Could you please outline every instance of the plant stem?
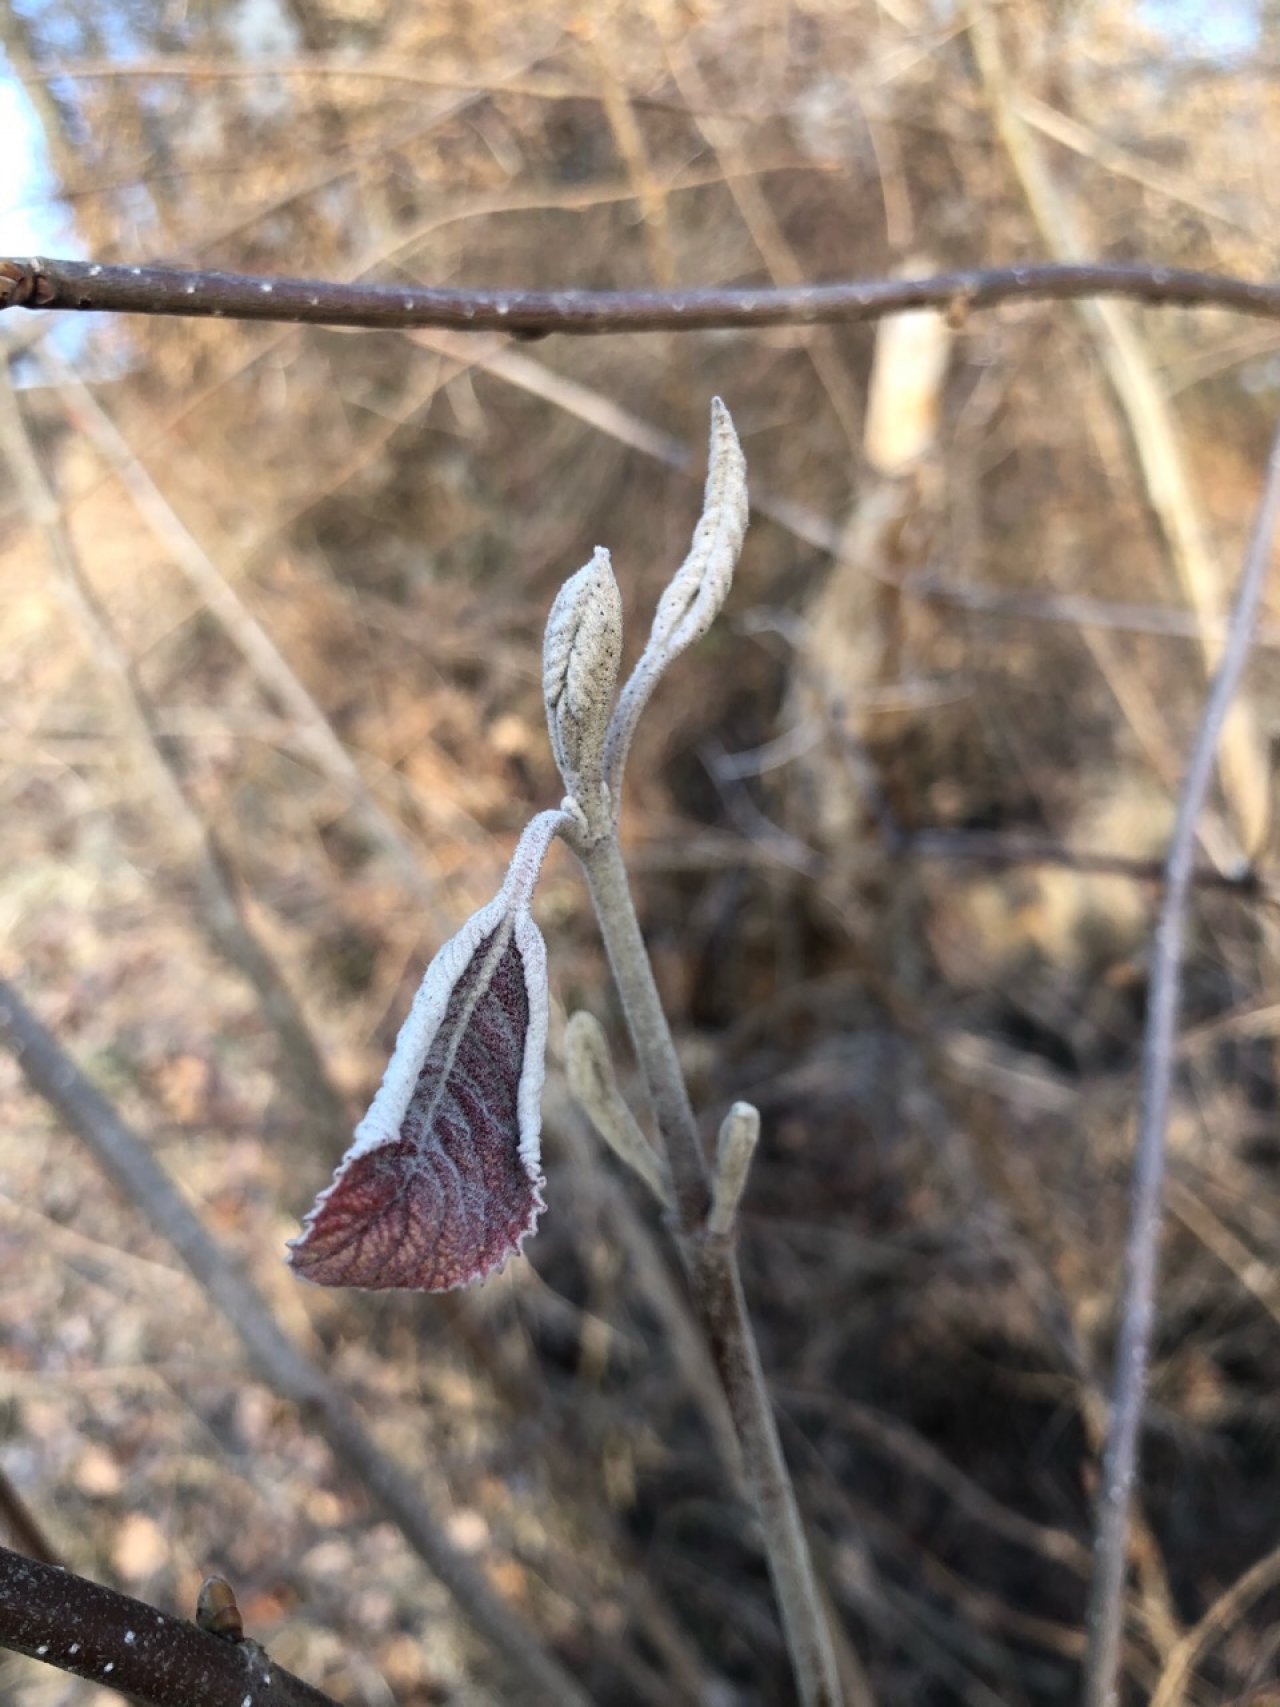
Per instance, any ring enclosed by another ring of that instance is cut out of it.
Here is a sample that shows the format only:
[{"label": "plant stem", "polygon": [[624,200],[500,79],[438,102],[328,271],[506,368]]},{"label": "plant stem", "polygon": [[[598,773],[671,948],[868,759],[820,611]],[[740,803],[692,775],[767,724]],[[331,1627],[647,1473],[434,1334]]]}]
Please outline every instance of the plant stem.
[{"label": "plant stem", "polygon": [[1167,1123],[1172,1091],[1187,903],[1193,873],[1196,826],[1212,781],[1215,753],[1249,654],[1251,632],[1265,585],[1280,508],[1280,432],[1277,428],[1242,570],[1224,652],[1210,689],[1187,766],[1165,864],[1166,884],[1153,945],[1129,1228],[1111,1418],[1103,1460],[1096,1520],[1095,1560],[1082,1698],[1083,1707],[1112,1707],[1117,1701],[1131,1504],[1138,1471],[1140,1438],[1154,1321]]},{"label": "plant stem", "polygon": [[700,1226],[710,1202],[709,1174],[687,1088],[633,905],[627,874],[615,833],[611,830],[606,836],[578,848],[646,1087],[666,1146],[674,1184],[676,1217],[682,1235],[692,1236]]},{"label": "plant stem", "polygon": [[[708,1170],[683,1074],[639,926],[616,832],[596,841],[574,844],[583,865],[640,1066],[667,1150],[674,1184],[676,1228],[696,1307],[742,1448],[744,1473],[754,1501],[796,1681],[804,1707],[839,1707],[842,1697],[834,1647],[749,1318],[732,1240],[706,1233],[705,1218],[709,1202]],[[859,1692],[869,1702],[870,1690],[863,1680]]]}]

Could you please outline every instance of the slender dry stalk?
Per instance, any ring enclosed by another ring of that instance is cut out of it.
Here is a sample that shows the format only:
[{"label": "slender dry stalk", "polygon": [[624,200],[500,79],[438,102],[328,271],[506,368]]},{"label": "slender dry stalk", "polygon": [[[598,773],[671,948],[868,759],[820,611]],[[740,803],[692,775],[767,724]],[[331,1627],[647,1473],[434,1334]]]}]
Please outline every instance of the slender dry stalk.
[{"label": "slender dry stalk", "polygon": [[[669,71],[700,132],[724,170],[726,183],[740,216],[776,287],[802,285],[805,271],[779,223],[752,167],[748,138],[760,128],[754,119],[735,120],[716,114],[714,99],[695,56],[689,49],[686,22],[664,6],[651,6],[651,18],[662,39]],[[859,441],[863,406],[831,334],[820,330],[808,335],[806,353],[852,454]]]},{"label": "slender dry stalk", "polygon": [[1228,228],[1254,235],[1254,227],[1228,207],[1202,195],[1191,180],[1163,168],[1025,91],[1019,91],[1014,98],[1019,119],[1059,144],[1094,162],[1106,172],[1129,180],[1175,204],[1189,208]]},{"label": "slender dry stalk", "polygon": [[891,314],[931,307],[959,316],[1003,303],[1119,296],[1157,306],[1212,306],[1269,319],[1280,319],[1280,285],[1159,264],[1033,264],[960,270],[914,279],[872,279],[773,287],[627,291],[447,290],[185,269],[100,264],[61,259],[0,257],[0,311],[8,307],[389,328],[435,328],[532,336],[711,329],[872,322]]},{"label": "slender dry stalk", "polygon": [[267,692],[280,703],[297,728],[299,741],[322,774],[336,787],[395,865],[397,874],[442,929],[447,926],[436,888],[425,875],[405,835],[372,795],[352,757],[338,738],[324,712],[221,569],[178,516],[105,409],[71,366],[46,348],[38,358],[64,394],[73,423],[84,430],[131,497],[145,521],[168,550]]},{"label": "slender dry stalk", "polygon": [[122,1691],[148,1707],[239,1707],[250,1700],[254,1707],[338,1707],[334,1699],[282,1668],[254,1640],[229,1640],[68,1571],[0,1548],[0,1645],[92,1682]]},{"label": "slender dry stalk", "polygon": [[643,213],[645,242],[652,277],[661,288],[674,288],[678,274],[665,188],[653,168],[643,131],[637,119],[631,94],[613,70],[613,54],[622,51],[614,39],[618,34],[618,17],[602,14],[594,19],[588,9],[582,23],[598,75],[601,105],[620,155],[627,168],[629,187]]},{"label": "slender dry stalk", "polygon": [[1183,1707],[1191,1673],[1211,1643],[1230,1629],[1234,1623],[1246,1614],[1252,1604],[1280,1583],[1280,1549],[1280,1545],[1263,1556],[1216,1599],[1200,1621],[1188,1632],[1169,1657],[1151,1698],[1150,1707]]},{"label": "slender dry stalk", "polygon": [[[1199,640],[1206,628],[1192,613],[1159,606],[1108,600],[1067,593],[1010,591],[976,583],[955,584],[931,573],[916,577],[903,588],[904,596],[924,602],[934,602],[1015,620],[1156,636],[1191,641]],[[1280,626],[1260,621],[1254,641],[1257,649],[1280,650]],[[1226,625],[1220,618],[1207,626],[1207,632],[1218,642],[1225,635]]]},{"label": "slender dry stalk", "polygon": [[191,797],[179,767],[157,729],[154,712],[89,585],[60,502],[32,444],[6,363],[0,361],[0,456],[11,470],[31,525],[42,541],[61,593],[72,612],[102,680],[114,702],[121,731],[142,769],[150,776],[179,856],[190,872],[199,901],[198,916],[214,948],[255,990],[265,1019],[277,1036],[285,1068],[301,1101],[308,1105],[330,1142],[344,1141],[350,1119],[303,1012],[274,960],[247,922],[229,859]]},{"label": "slender dry stalk", "polygon": [[[1160,525],[1172,566],[1200,625],[1200,644],[1207,670],[1216,666],[1220,648],[1213,632],[1222,607],[1223,577],[1210,545],[1209,529],[1172,413],[1159,384],[1155,367],[1130,311],[1123,304],[1089,300],[1079,307],[1129,432],[1145,494]],[[996,129],[1019,182],[1030,213],[1048,249],[1058,262],[1078,262],[1085,246],[1075,213],[1065,202],[1018,107],[1013,82],[1002,52],[997,21],[987,0],[970,0],[971,38]],[[1255,854],[1264,843],[1271,799],[1263,740],[1248,705],[1234,705],[1218,760],[1237,835],[1247,855]]]},{"label": "slender dry stalk", "polygon": [[390,1519],[455,1600],[460,1612],[503,1662],[515,1688],[549,1707],[589,1707],[589,1698],[528,1627],[494,1593],[480,1569],[454,1546],[424,1495],[419,1478],[385,1455],[352,1407],[281,1329],[265,1298],[210,1234],[138,1135],[122,1119],[5,981],[0,980],[0,1040],[12,1053],[31,1087],[53,1107],[196,1277],[214,1307],[234,1330],[260,1380],[299,1410],[302,1419],[325,1439],[335,1457]]},{"label": "slender dry stalk", "polygon": [[1265,584],[1280,507],[1280,429],[1276,432],[1233,607],[1225,650],[1208,695],[1187,768],[1165,864],[1165,887],[1153,947],[1139,1104],[1138,1131],[1111,1420],[1102,1467],[1082,1707],[1112,1707],[1116,1700],[1131,1503],[1138,1470],[1139,1441],[1154,1320],[1166,1132],[1175,1062],[1186,910],[1192,879],[1197,821],[1210,787],[1216,751],[1249,655],[1252,628]]},{"label": "slender dry stalk", "polygon": [[46,1535],[40,1522],[31,1511],[8,1475],[0,1468],[0,1521],[9,1532],[9,1536],[26,1556],[54,1566],[60,1564],[59,1555]]}]

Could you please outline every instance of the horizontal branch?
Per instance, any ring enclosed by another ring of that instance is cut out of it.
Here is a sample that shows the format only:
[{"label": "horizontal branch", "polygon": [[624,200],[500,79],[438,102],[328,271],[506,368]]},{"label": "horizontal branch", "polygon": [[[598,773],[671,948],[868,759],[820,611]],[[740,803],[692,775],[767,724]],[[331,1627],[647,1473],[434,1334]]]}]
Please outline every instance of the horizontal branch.
[{"label": "horizontal branch", "polygon": [[0,309],[17,306],[35,309],[209,317],[394,329],[435,327],[463,331],[503,331],[522,336],[694,330],[869,321],[907,310],[931,307],[957,315],[1009,301],[1121,296],[1154,305],[1209,306],[1280,320],[1280,284],[1158,265],[1040,264],[954,271],[915,279],[878,279],[780,287],[673,290],[452,290],[247,275],[209,270],[115,265],[36,257],[0,259]]},{"label": "horizontal branch", "polygon": [[[994,870],[1018,866],[1051,866],[1088,875],[1113,876],[1141,883],[1164,884],[1165,861],[1070,847],[1052,839],[1012,832],[906,829],[889,838],[889,852],[894,855],[945,862],[968,863]],[[1195,866],[1188,881],[1195,887],[1220,890],[1268,905],[1280,905],[1280,893],[1272,877],[1252,866],[1222,872],[1210,866]]]},{"label": "horizontal branch", "polygon": [[256,1707],[337,1707],[332,1698],[281,1668],[252,1640],[228,1641],[137,1600],[51,1565],[0,1547],[0,1646],[29,1656],[74,1675],[121,1690],[148,1707],[241,1707],[250,1699]]}]

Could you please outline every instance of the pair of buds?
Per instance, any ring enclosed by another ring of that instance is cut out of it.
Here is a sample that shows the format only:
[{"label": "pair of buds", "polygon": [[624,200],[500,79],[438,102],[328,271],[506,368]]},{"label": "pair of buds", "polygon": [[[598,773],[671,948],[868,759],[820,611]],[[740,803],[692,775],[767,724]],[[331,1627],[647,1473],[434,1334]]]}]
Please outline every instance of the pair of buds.
[{"label": "pair of buds", "polygon": [[[552,749],[567,792],[562,808],[540,813],[526,826],[499,894],[445,943],[427,969],[380,1087],[329,1187],[321,1193],[290,1249],[289,1263],[303,1277],[324,1285],[440,1291],[468,1284],[498,1269],[532,1231],[543,1208],[540,1139],[540,1109],[549,1007],[545,945],[531,912],[532,893],[550,843],[558,834],[578,851],[613,835],[627,755],[640,715],[669,664],[708,629],[728,594],[748,515],[745,462],[728,410],[714,399],[704,505],[688,555],[659,600],[648,641],[621,692],[622,603],[608,553],[602,548],[563,586],[553,605],[544,640],[544,692]],[[639,1133],[652,1160],[660,1196],[663,1164]]]}]

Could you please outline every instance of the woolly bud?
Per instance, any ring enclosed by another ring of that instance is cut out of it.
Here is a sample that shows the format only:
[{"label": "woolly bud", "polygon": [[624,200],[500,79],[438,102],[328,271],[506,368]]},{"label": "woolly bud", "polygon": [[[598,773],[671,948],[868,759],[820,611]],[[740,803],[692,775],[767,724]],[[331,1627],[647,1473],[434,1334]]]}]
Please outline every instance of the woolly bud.
[{"label": "woolly bud", "polygon": [[603,752],[621,658],[622,632],[621,598],[606,549],[597,548],[591,561],[564,584],[551,609],[544,636],[543,685],[552,749],[567,789],[590,817],[599,802],[603,768]]},{"label": "woolly bud", "polygon": [[620,696],[608,729],[604,777],[615,799],[619,792],[627,753],[638,719],[667,666],[708,629],[727,598],[749,515],[745,460],[729,412],[719,397],[712,400],[709,457],[703,507],[686,560],[675,573],[659,601],[648,642]]},{"label": "woolly bud", "polygon": [[712,1200],[706,1223],[708,1232],[719,1237],[728,1237],[733,1231],[739,1205],[759,1136],[760,1118],[758,1110],[751,1104],[740,1101],[733,1104],[719,1130],[717,1153],[712,1182]]},{"label": "woolly bud", "polygon": [[707,631],[727,597],[748,521],[748,502],[745,459],[728,410],[718,396],[712,400],[709,456],[702,514],[695,529],[689,553],[659,600],[651,632],[650,647],[661,647],[665,664]]},{"label": "woolly bud", "polygon": [[591,1121],[598,1134],[623,1163],[634,1171],[664,1206],[671,1206],[673,1194],[667,1163],[648,1141],[621,1095],[615,1075],[607,1038],[597,1019],[583,1010],[571,1015],[565,1033],[566,1071],[571,1094]]}]

